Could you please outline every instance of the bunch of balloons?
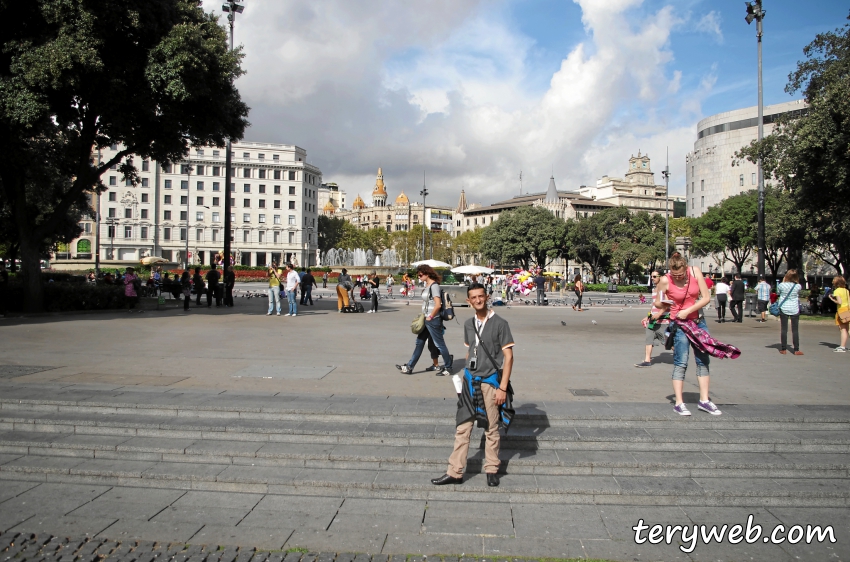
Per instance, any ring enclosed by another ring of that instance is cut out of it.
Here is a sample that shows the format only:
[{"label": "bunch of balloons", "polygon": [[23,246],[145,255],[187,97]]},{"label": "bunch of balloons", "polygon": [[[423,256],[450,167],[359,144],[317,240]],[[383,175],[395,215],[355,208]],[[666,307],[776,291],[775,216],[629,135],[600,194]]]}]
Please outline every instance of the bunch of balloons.
[{"label": "bunch of balloons", "polygon": [[513,274],[509,282],[513,287],[515,293],[525,296],[529,295],[535,287],[533,280],[533,274],[526,270],[522,270]]}]

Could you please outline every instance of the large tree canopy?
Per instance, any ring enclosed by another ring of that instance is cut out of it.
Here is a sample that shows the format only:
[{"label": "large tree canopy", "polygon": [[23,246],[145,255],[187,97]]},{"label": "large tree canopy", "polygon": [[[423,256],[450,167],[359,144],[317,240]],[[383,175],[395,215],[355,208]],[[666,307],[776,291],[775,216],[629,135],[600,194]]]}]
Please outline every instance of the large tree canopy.
[{"label": "large tree canopy", "polygon": [[702,216],[691,220],[693,251],[695,255],[703,256],[711,254],[722,255],[725,261],[731,261],[740,272],[756,246],[757,238],[757,192],[752,190],[725,199],[718,205],[712,207]]},{"label": "large tree canopy", "polygon": [[540,267],[546,267],[550,261],[559,255],[566,245],[567,224],[542,207],[521,207],[504,213],[483,231],[481,247],[484,256],[503,265],[518,263],[526,270],[533,263]]},{"label": "large tree canopy", "polygon": [[[86,208],[88,195],[104,188],[99,179],[114,164],[132,181],[136,178],[132,155],[168,162],[185,156],[190,145],[224,145],[226,138],[240,139],[246,126],[247,109],[233,83],[241,73],[241,53],[229,51],[225,29],[194,0],[33,0],[18,3],[0,2],[0,24],[2,28],[0,58],[0,173],[3,203],[16,225],[27,282],[27,310],[41,309],[41,285],[38,261],[40,246],[63,228],[74,208]],[[99,163],[92,158],[99,148],[115,144],[122,148],[109,159]]]}]

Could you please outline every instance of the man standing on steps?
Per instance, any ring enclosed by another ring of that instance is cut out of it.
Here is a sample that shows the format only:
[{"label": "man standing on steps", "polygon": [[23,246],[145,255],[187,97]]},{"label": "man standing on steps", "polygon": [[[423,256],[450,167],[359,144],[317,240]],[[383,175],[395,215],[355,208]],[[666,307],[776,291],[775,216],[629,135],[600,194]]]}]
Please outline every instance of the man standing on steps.
[{"label": "man standing on steps", "polygon": [[485,458],[484,471],[487,475],[488,486],[499,486],[499,475],[500,427],[507,428],[513,413],[511,406],[513,391],[510,385],[514,342],[508,322],[487,308],[487,296],[485,286],[474,282],[467,289],[467,302],[475,311],[475,316],[464,323],[464,342],[468,349],[467,364],[463,377],[461,394],[458,401],[457,424],[454,449],[450,457],[446,474],[430,481],[435,485],[458,484],[463,483],[463,473],[466,465],[471,433],[475,422],[485,430]]},{"label": "man standing on steps", "polygon": [[743,302],[745,299],[745,286],[742,280],[740,273],[737,273],[734,280],[731,285],[730,294],[732,303],[730,308],[733,318],[733,322],[742,323],[743,315]]}]

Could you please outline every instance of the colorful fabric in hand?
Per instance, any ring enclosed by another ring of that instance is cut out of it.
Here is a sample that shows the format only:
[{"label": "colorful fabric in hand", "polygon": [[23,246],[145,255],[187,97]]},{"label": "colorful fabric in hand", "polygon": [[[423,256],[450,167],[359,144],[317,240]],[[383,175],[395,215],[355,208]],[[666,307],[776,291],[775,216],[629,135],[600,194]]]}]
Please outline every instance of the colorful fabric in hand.
[{"label": "colorful fabric in hand", "polygon": [[699,328],[694,320],[674,320],[680,329],[684,332],[695,348],[714,357],[723,358],[738,358],[741,354],[740,349],[728,344],[726,344],[715,339],[705,330]]}]

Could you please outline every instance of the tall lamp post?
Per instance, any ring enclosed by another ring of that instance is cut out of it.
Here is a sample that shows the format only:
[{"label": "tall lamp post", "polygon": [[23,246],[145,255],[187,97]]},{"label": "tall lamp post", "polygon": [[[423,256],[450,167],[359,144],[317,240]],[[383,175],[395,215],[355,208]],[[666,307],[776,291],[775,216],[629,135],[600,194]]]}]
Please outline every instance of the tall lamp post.
[{"label": "tall lamp post", "polygon": [[[95,275],[98,280],[100,276],[100,248],[101,234],[100,230],[101,226],[101,195],[99,190],[96,195],[95,227],[95,244],[96,248],[95,259]],[[99,147],[98,149],[97,166],[100,166],[101,160],[101,152]]]},{"label": "tall lamp post", "polygon": [[423,228],[422,235],[422,259],[425,260],[426,250],[425,234],[426,216],[426,208],[425,206],[428,193],[425,183],[425,173],[423,170],[423,188],[420,192],[420,194],[423,198],[422,227]]},{"label": "tall lamp post", "polygon": [[[756,0],[752,2],[745,2],[747,15],[745,19],[750,25],[754,19],[757,24],[758,74],[758,139],[760,143],[763,139],[763,94],[762,71],[762,50],[763,20],[766,14],[762,7],[762,0]],[[761,157],[757,162],[758,190],[758,206],[757,210],[758,222],[758,272],[760,276],[765,274],[765,202],[763,168]]]},{"label": "tall lamp post", "polygon": [[666,268],[670,253],[669,252],[669,180],[670,176],[669,167],[669,149],[668,147],[667,158],[667,163],[664,170],[662,172],[665,182],[665,257],[665,262],[664,267]]},{"label": "tall lamp post", "polygon": [[[224,236],[224,244],[223,269],[225,272],[230,264],[231,254],[231,178],[232,156],[232,148],[231,139],[228,138],[226,144],[225,175]],[[227,17],[229,25],[230,51],[233,51],[234,39],[234,26],[236,14],[242,13],[245,7],[234,0],[228,0],[222,6],[223,12],[228,13]]]},{"label": "tall lamp post", "polygon": [[187,176],[187,181],[186,222],[185,255],[184,257],[185,261],[184,270],[188,269],[189,265],[189,248],[190,226],[190,194],[191,190],[190,185],[190,179],[193,168],[190,164],[185,164],[185,172]]}]

